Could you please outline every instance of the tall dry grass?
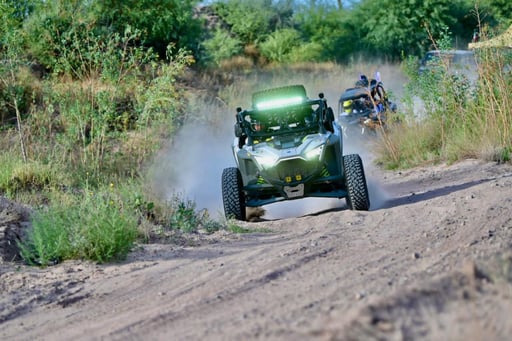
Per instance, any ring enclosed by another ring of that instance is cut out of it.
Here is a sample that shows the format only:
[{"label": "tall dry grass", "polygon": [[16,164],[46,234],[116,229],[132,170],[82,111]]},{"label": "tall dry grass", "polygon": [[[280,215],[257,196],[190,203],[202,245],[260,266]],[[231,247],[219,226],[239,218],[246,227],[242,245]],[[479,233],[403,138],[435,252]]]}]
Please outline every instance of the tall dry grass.
[{"label": "tall dry grass", "polygon": [[[407,60],[403,65],[404,71],[409,77],[404,98],[406,119],[403,124],[389,131],[384,142],[378,152],[378,160],[387,168],[403,168],[425,163],[452,162],[468,158],[477,158],[490,161],[505,162],[510,161],[512,142],[511,130],[512,110],[510,96],[512,89],[512,76],[511,72],[512,54],[508,49],[486,49],[475,52],[475,67],[476,77],[472,78],[466,69],[456,73],[446,65],[442,65],[433,71],[419,74],[415,60]],[[418,102],[423,106],[423,114],[418,117]]]}]

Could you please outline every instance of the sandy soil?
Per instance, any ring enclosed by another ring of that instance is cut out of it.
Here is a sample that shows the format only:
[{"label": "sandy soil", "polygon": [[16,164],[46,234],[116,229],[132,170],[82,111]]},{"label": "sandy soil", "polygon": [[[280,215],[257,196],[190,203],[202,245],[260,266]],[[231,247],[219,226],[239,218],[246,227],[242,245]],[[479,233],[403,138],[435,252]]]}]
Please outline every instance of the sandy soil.
[{"label": "sandy soil", "polygon": [[[241,224],[258,232],[237,235],[222,231],[209,236],[195,235],[195,246],[178,246],[170,244],[141,245],[121,264],[98,265],[87,262],[73,261],[42,269],[35,268],[4,260],[0,265],[0,340],[93,340],[98,339],[121,340],[372,340],[506,340],[512,332],[512,166],[469,160],[461,163],[396,172],[367,171],[374,208],[368,212],[348,211],[344,206],[299,217]],[[12,218],[13,206],[3,201],[0,226],[23,225],[23,215]]]}]

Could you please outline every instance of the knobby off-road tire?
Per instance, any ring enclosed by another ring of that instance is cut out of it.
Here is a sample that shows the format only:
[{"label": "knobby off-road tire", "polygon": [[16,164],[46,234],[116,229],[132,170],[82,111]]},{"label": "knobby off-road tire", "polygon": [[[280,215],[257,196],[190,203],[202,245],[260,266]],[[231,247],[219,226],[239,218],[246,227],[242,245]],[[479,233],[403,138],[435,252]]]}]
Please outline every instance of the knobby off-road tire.
[{"label": "knobby off-road tire", "polygon": [[239,170],[235,167],[231,167],[223,170],[222,177],[222,191],[224,212],[227,219],[231,219],[233,218],[242,221],[246,221],[246,213],[245,196],[243,190],[242,191],[243,185],[242,178]]},{"label": "knobby off-road tire", "polygon": [[358,154],[351,154],[349,155],[343,156],[343,161],[345,173],[346,185],[348,193],[346,200],[348,207],[353,210],[361,210],[365,211],[369,210],[370,204],[368,190],[363,165],[362,160]]}]

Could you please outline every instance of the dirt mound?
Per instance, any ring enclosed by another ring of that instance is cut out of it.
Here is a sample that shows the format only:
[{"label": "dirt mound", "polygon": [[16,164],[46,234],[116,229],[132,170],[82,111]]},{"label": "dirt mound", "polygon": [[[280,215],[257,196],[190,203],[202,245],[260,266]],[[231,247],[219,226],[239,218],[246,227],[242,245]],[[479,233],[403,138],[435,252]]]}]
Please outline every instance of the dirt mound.
[{"label": "dirt mound", "polygon": [[21,260],[17,243],[24,235],[27,227],[30,225],[29,218],[31,210],[27,207],[9,200],[4,197],[0,196],[0,262],[9,262]]}]

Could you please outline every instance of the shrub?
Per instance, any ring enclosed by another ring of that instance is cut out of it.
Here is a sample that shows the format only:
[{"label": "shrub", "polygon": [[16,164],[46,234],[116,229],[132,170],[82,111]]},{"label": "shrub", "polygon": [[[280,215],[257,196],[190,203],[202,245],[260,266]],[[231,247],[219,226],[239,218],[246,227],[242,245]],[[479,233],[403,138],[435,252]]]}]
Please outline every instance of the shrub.
[{"label": "shrub", "polygon": [[204,41],[202,45],[205,51],[205,63],[211,62],[215,65],[219,65],[222,61],[230,58],[239,54],[242,50],[242,45],[241,41],[237,38],[232,36],[229,32],[221,28],[217,28],[214,32],[212,37]]},{"label": "shrub", "polygon": [[196,205],[194,201],[184,199],[179,195],[174,195],[172,200],[169,203],[169,211],[170,217],[168,225],[170,229],[179,230],[188,233],[196,232],[202,227],[206,232],[211,233],[220,230],[223,226],[222,224],[210,218],[210,216],[207,210],[196,210]]},{"label": "shrub", "polygon": [[313,62],[317,62],[322,59],[324,51],[323,47],[320,43],[314,42],[307,43],[301,44],[293,48],[292,49],[289,54],[289,60],[294,63]]},{"label": "shrub", "polygon": [[[466,158],[480,158],[502,162],[509,159],[509,153],[512,142],[512,120],[510,114],[512,107],[510,96],[512,89],[512,73],[506,69],[512,65],[512,54],[507,49],[484,49],[476,52],[477,59],[478,77],[475,83],[470,83],[463,74],[450,72],[447,64],[441,63],[425,72],[418,73],[417,64],[413,58],[407,58],[403,64],[405,73],[411,78],[406,87],[406,98],[404,102],[408,104],[408,117],[399,128],[384,136],[385,142],[380,159],[389,167],[413,166],[420,163],[443,160],[451,162]],[[421,117],[414,114],[417,109],[413,103],[423,103],[425,111]]]},{"label": "shrub", "polygon": [[68,181],[64,172],[58,166],[31,160],[25,163],[22,158],[13,157],[12,153],[2,153],[0,156],[0,163],[2,166],[0,169],[0,191],[9,197],[14,199],[20,194],[25,192],[32,193],[39,191],[46,191],[54,189],[60,186],[65,186]]},{"label": "shrub", "polygon": [[290,54],[293,50],[301,44],[300,33],[293,29],[288,28],[278,30],[269,35],[265,41],[260,44],[261,54],[266,57],[269,61],[274,62],[282,63],[291,61]]},{"label": "shrub", "polygon": [[68,259],[86,259],[101,263],[110,261],[123,259],[132,247],[137,235],[137,219],[131,207],[126,207],[120,196],[112,191],[106,190],[95,193],[85,191],[83,195],[72,198],[70,203],[53,203],[47,208],[41,209],[33,215],[32,227],[28,232],[27,239],[21,243],[22,257],[29,263],[45,266]]}]

